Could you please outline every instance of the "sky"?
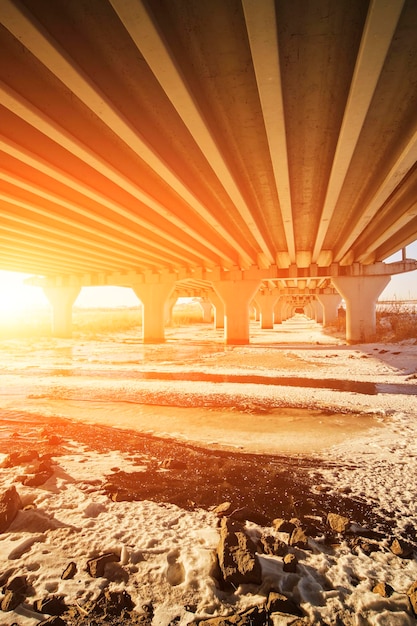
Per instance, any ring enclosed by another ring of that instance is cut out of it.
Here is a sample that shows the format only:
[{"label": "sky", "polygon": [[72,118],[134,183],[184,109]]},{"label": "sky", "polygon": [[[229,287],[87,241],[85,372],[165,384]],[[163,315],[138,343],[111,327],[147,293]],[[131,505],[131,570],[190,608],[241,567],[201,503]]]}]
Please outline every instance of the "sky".
[{"label": "sky", "polygon": [[[31,309],[49,307],[48,302],[41,288],[25,285],[24,281],[30,275],[3,271],[0,270],[0,317],[6,318],[20,311],[27,311]],[[74,306],[85,308],[93,308],[97,307],[110,308],[138,306],[139,300],[131,288],[121,287],[84,287],[81,292]],[[399,275],[392,276],[390,283],[378,299],[389,300],[406,300],[410,299],[417,300],[417,271]],[[407,248],[407,258],[417,259],[417,240]],[[387,263],[401,259],[401,251],[386,260]]]}]

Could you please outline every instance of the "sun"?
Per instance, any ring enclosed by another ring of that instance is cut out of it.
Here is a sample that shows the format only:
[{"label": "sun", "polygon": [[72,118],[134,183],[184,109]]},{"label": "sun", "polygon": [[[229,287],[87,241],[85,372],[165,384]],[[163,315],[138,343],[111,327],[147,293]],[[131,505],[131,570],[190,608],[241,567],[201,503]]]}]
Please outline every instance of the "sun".
[{"label": "sun", "polygon": [[30,275],[0,270],[0,325],[5,325],[17,322],[19,318],[37,309],[46,305],[47,301],[42,289],[24,284],[25,279]]}]

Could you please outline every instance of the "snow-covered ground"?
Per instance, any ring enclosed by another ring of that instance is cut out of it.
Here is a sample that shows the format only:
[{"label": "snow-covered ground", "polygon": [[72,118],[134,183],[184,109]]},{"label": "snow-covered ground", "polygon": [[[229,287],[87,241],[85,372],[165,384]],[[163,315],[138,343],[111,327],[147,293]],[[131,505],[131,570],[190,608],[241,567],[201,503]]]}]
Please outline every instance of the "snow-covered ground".
[{"label": "snow-covered ground", "polygon": [[[208,447],[258,453],[304,455],[324,463],[313,471],[320,476],[320,489],[370,504],[378,515],[392,525],[392,536],[407,536],[417,546],[417,344],[411,340],[396,344],[345,345],[341,340],[323,335],[319,327],[299,320],[269,333],[252,328],[250,346],[222,346],[220,335],[202,328],[192,342],[188,329],[176,329],[165,345],[145,346],[131,334],[91,339],[28,341],[3,341],[0,346],[1,363],[0,424],[1,460],[7,457],[7,442],[19,428],[19,420],[35,420],[21,446],[41,438],[45,424],[36,425],[36,414],[51,420],[55,416],[121,428],[137,430],[164,437],[197,442]],[[282,557],[261,555],[263,586],[239,586],[233,593],[220,590],[213,576],[213,556],[219,540],[218,518],[213,510],[185,510],[172,504],[147,501],[114,502],[98,487],[115,468],[137,472],[141,461],[123,450],[93,450],[68,439],[63,442],[64,451],[54,458],[54,475],[36,488],[23,485],[18,476],[30,472],[30,466],[1,468],[0,483],[1,491],[14,483],[25,507],[0,537],[0,577],[5,579],[24,574],[32,587],[32,599],[61,594],[67,603],[82,606],[105,588],[128,590],[138,610],[150,601],[155,609],[152,625],[167,626],[176,618],[180,625],[217,615],[227,615],[264,602],[266,590],[271,586],[298,602],[310,624],[399,625],[416,624],[406,592],[417,579],[417,557],[404,559],[389,551],[390,536],[379,540],[380,549],[369,556],[359,549],[354,553],[344,537],[330,548],[320,537],[309,538],[309,550],[294,548],[299,561],[296,574],[284,572]],[[121,557],[110,576],[93,578],[84,569],[88,559],[112,551]],[[32,626],[44,619],[25,602],[12,612],[0,612],[0,624]],[[371,591],[378,582],[388,583],[395,591],[387,598]],[[248,521],[246,530],[254,536],[277,533]],[[76,561],[78,572],[71,580],[60,579],[66,565]],[[290,624],[296,617],[275,613],[274,625]],[[338,383],[353,383],[342,390]]]}]

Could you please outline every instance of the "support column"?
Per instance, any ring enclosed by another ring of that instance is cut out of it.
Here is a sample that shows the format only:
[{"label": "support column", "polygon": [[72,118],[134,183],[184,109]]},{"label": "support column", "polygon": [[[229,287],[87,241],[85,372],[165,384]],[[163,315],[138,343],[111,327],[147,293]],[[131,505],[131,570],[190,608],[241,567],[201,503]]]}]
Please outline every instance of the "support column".
[{"label": "support column", "polygon": [[202,310],[203,316],[203,323],[210,323],[211,319],[212,305],[210,301],[206,299],[202,299],[198,302]]},{"label": "support column", "polygon": [[52,308],[52,336],[57,337],[68,338],[72,336],[72,307],[80,292],[80,287],[44,287],[43,290]]},{"label": "support column", "polygon": [[283,318],[283,311],[285,300],[282,296],[277,298],[279,299],[275,302],[274,312],[274,323],[277,324],[282,324]]},{"label": "support column", "polygon": [[315,321],[320,324],[324,323],[323,322],[323,308],[320,302],[316,300],[312,300],[311,304],[315,313]]},{"label": "support column", "polygon": [[243,345],[249,343],[249,306],[261,284],[260,280],[249,280],[235,281],[231,280],[229,281],[217,281],[212,283],[213,288],[223,303],[225,308],[225,343],[233,345]]},{"label": "support column", "polygon": [[210,292],[209,298],[213,306],[214,310],[214,329],[224,329],[224,320],[225,314],[224,309],[224,305],[217,293],[213,291],[214,292]]},{"label": "support column", "polygon": [[340,304],[342,299],[339,294],[318,294],[316,295],[318,302],[323,306],[323,325],[326,326],[332,323],[337,321],[338,315],[338,308]]},{"label": "support column", "polygon": [[345,276],[333,277],[332,281],[335,287],[344,299],[346,303],[346,340],[351,343],[367,342],[371,342],[375,340],[376,330],[376,303],[379,296],[388,284],[390,280],[390,276],[382,275],[378,276]]},{"label": "support column", "polygon": [[173,309],[178,299],[176,295],[169,297],[164,306],[165,306],[165,325],[168,326],[172,326],[173,324]]},{"label": "support column", "polygon": [[260,315],[261,329],[273,329],[274,321],[274,307],[277,300],[279,296],[279,294],[269,291],[262,292],[258,292],[256,296],[256,302],[260,309]]},{"label": "support column", "polygon": [[175,281],[171,282],[157,283],[135,283],[132,287],[135,293],[140,300],[143,306],[142,317],[142,339],[144,343],[163,343],[165,340],[165,330],[164,332],[165,323],[166,309],[165,304],[175,288]]}]

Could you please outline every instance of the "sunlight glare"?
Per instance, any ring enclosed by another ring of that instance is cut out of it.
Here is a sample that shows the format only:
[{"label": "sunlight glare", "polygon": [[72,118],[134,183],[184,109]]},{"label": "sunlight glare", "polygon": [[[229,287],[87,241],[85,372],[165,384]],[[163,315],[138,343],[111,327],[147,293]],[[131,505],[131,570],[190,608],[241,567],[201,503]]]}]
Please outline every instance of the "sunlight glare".
[{"label": "sunlight glare", "polygon": [[0,270],[0,324],[16,321],[16,318],[48,305],[46,297],[41,288],[27,285],[23,281],[31,275]]}]

